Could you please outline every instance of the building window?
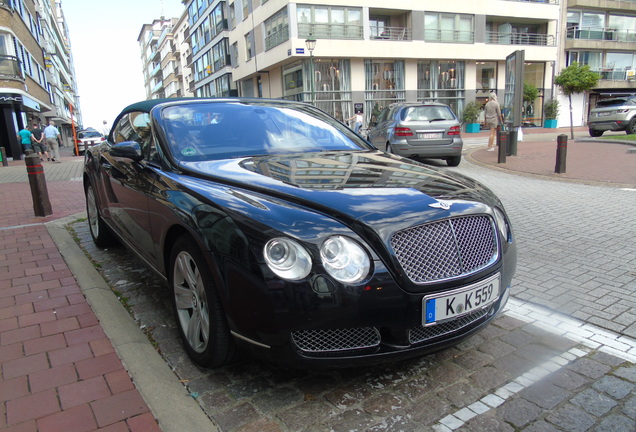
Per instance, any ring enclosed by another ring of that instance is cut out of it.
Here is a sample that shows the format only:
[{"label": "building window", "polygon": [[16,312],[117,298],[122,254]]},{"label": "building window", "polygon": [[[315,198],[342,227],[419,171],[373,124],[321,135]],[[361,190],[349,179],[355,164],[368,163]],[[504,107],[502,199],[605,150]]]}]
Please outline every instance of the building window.
[{"label": "building window", "polygon": [[265,49],[268,50],[277,46],[288,40],[289,40],[289,30],[287,9],[284,8],[265,21],[264,24],[266,36],[265,41]]},{"label": "building window", "polygon": [[428,60],[418,62],[418,101],[434,101],[444,103],[450,106],[453,111],[459,115],[463,109],[463,103],[465,95],[465,64],[463,61],[443,60]]},{"label": "building window", "polygon": [[372,60],[365,60],[365,119],[367,124],[372,117],[378,113],[390,103],[405,101],[405,85],[404,72],[405,68],[404,61]]},{"label": "building window", "polygon": [[316,38],[331,39],[362,39],[363,35],[362,20],[362,8],[355,8],[331,6],[298,5],[297,10],[298,33],[300,38],[305,38],[311,36]]},{"label": "building window", "polygon": [[252,38],[252,32],[250,32],[245,35],[246,55],[246,59],[249,60],[254,56]]},{"label": "building window", "polygon": [[468,15],[441,13],[425,13],[424,36],[425,41],[430,42],[474,43],[473,15]]}]

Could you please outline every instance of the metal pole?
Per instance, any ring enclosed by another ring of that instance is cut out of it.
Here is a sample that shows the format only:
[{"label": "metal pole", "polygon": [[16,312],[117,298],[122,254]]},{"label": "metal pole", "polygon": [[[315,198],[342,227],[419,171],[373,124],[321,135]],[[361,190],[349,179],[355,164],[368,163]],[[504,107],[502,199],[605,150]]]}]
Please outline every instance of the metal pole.
[{"label": "metal pole", "polygon": [[314,106],[316,105],[315,100],[315,80],[314,61],[313,50],[310,50],[310,54],[311,74],[311,78],[310,76],[311,84],[311,97],[312,103]]}]

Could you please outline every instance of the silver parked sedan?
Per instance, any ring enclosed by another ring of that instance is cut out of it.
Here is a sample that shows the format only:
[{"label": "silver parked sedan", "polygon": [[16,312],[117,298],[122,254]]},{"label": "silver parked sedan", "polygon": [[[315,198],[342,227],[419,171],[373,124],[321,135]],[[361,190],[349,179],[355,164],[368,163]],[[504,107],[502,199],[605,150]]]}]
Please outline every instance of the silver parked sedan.
[{"label": "silver parked sedan", "polygon": [[446,104],[431,102],[429,103],[400,103],[392,104],[383,109],[379,115],[376,122],[371,124],[368,133],[368,139],[375,147],[388,152],[407,157],[415,157],[445,159],[449,166],[456,166],[460,163],[463,143],[460,133],[460,122],[451,109]]}]

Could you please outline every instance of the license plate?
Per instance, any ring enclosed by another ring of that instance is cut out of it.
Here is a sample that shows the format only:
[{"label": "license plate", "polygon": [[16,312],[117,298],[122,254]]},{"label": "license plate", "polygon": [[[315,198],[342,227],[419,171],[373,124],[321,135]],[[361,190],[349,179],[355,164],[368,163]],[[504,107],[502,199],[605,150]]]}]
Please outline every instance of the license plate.
[{"label": "license plate", "polygon": [[600,112],[596,114],[598,115],[596,116],[601,117],[608,116],[612,114],[611,112]]},{"label": "license plate", "polygon": [[440,139],[442,136],[442,134],[440,133],[418,133],[417,135],[419,139]]},{"label": "license plate", "polygon": [[500,286],[500,275],[498,274],[486,280],[461,289],[441,294],[423,297],[423,326],[432,325],[467,314],[473,311],[487,307],[497,300],[499,296]]}]

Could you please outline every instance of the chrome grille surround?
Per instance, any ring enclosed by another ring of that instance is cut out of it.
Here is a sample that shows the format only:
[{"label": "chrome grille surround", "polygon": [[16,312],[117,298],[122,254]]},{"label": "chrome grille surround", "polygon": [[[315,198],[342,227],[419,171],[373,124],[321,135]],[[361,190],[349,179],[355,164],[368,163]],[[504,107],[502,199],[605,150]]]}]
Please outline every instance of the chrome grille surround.
[{"label": "chrome grille surround", "polygon": [[409,228],[394,233],[390,240],[391,244],[399,263],[409,279],[415,284],[424,284],[447,280],[472,274],[494,263],[498,258],[498,244],[495,226],[491,218],[485,215],[463,216],[441,220]]},{"label": "chrome grille surround", "polygon": [[379,346],[381,339],[379,331],[374,327],[361,327],[359,328],[329,329],[303,330],[296,331],[291,334],[294,343],[302,352],[315,354],[375,348]]},{"label": "chrome grille surround", "polygon": [[455,319],[431,326],[417,326],[410,329],[409,334],[409,342],[412,344],[416,344],[448,334],[455,332],[465,327],[475,323],[485,317],[489,312],[492,306],[488,308],[474,311],[473,312]]}]

